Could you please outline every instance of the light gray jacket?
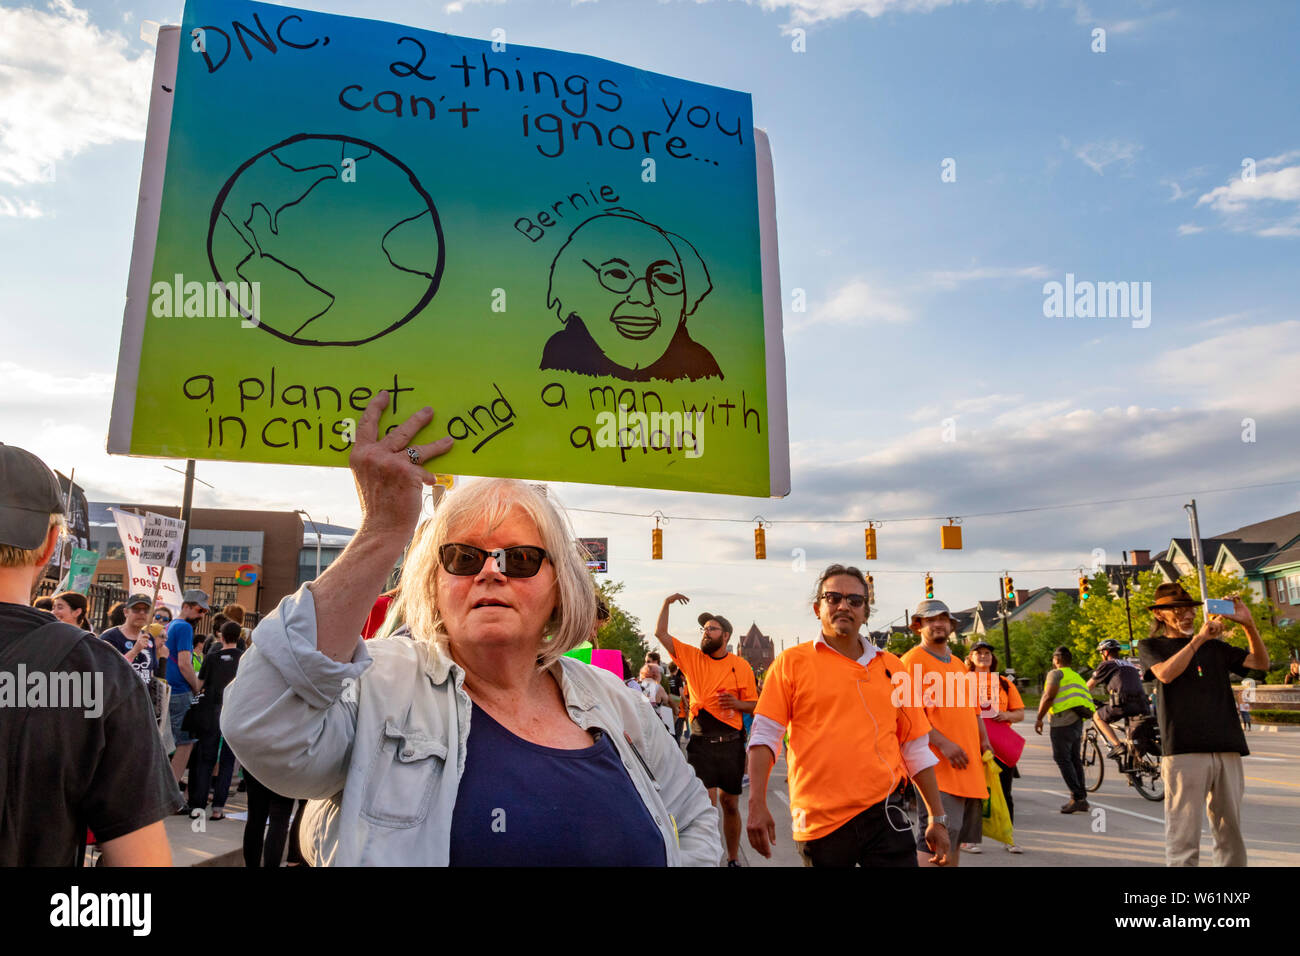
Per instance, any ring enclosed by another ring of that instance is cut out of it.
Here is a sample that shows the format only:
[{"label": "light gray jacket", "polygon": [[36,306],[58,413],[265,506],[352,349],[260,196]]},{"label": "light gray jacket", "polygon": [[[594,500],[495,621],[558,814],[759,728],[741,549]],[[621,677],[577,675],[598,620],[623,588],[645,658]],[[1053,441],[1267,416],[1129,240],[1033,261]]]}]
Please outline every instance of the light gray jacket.
[{"label": "light gray jacket", "polygon": [[[301,832],[303,852],[314,865],[448,865],[452,818],[470,729],[471,701],[463,688],[464,672],[434,645],[401,637],[359,643],[350,663],[335,662],[317,650],[315,602],[308,585],[288,597],[255,630],[253,647],[243,655],[235,680],[225,689],[220,728],[238,758],[264,786],[287,797],[311,798]],[[717,865],[722,854],[717,816],[701,783],[646,702],[608,672],[565,657],[556,672],[568,712],[579,727],[605,729],[664,840],[668,865]]]}]

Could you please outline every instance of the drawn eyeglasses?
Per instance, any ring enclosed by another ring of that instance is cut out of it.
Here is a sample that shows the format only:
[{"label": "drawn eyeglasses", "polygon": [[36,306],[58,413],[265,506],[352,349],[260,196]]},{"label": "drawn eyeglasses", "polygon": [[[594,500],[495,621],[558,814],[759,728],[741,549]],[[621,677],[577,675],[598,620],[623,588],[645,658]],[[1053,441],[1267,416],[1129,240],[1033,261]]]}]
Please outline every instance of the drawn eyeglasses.
[{"label": "drawn eyeglasses", "polygon": [[621,295],[629,292],[638,280],[644,279],[649,287],[660,293],[670,295],[682,294],[683,286],[680,271],[676,265],[666,260],[659,260],[651,264],[643,274],[637,274],[626,261],[619,259],[612,259],[598,266],[584,259],[584,263],[595,272],[601,285],[609,291]]}]

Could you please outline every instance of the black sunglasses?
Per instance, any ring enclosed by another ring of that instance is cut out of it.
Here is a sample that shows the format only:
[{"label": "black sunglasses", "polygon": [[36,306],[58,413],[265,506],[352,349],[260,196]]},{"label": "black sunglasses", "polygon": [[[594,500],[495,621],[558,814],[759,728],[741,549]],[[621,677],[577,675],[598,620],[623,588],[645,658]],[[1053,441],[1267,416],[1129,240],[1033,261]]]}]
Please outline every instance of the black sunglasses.
[{"label": "black sunglasses", "polygon": [[866,602],[866,595],[854,594],[843,594],[833,591],[825,591],[819,596],[830,606],[838,605],[842,601],[846,601],[849,606],[855,608],[862,608]]},{"label": "black sunglasses", "polygon": [[443,568],[452,575],[469,576],[479,574],[489,557],[494,558],[497,569],[507,577],[526,578],[535,576],[549,555],[543,548],[531,546],[517,546],[489,551],[462,543],[448,543],[439,548],[439,557]]}]

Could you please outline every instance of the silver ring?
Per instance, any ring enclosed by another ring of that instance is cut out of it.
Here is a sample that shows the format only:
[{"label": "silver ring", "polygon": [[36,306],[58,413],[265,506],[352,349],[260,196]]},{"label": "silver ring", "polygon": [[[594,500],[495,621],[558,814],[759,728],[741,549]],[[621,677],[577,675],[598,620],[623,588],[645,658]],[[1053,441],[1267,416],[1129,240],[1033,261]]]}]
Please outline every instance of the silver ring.
[{"label": "silver ring", "polygon": [[418,466],[421,464],[419,452],[412,446],[406,448],[405,451],[412,464]]}]

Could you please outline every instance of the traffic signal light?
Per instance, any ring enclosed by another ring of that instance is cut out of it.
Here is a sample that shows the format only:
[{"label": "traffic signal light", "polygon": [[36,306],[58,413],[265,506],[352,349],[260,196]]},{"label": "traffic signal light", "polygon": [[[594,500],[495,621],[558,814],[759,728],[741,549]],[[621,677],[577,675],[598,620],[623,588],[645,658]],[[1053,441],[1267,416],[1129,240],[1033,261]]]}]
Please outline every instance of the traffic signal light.
[{"label": "traffic signal light", "polygon": [[866,577],[867,593],[867,603],[868,607],[874,604],[874,580],[872,575],[868,574]]},{"label": "traffic signal light", "polygon": [[1090,593],[1090,582],[1086,577],[1080,576],[1078,580],[1079,590],[1079,597],[1081,601],[1087,600]]},{"label": "traffic signal light", "polygon": [[1004,596],[1007,601],[1010,602],[1015,600],[1015,594],[1014,585],[1012,577],[1009,575],[1004,578]]},{"label": "traffic signal light", "polygon": [[761,524],[755,530],[754,534],[755,544],[755,558],[761,560],[766,558],[765,536],[765,532]]},{"label": "traffic signal light", "polygon": [[962,550],[962,534],[960,526],[950,519],[950,524],[946,526],[941,526],[941,549],[948,550]]},{"label": "traffic signal light", "polygon": [[925,580],[925,591],[927,599],[934,599],[934,582],[931,574],[927,573]]},{"label": "traffic signal light", "polygon": [[867,560],[877,560],[876,532],[874,527],[868,527],[865,531],[865,555]]},{"label": "traffic signal light", "polygon": [[652,559],[660,561],[663,557],[663,533],[661,528],[657,527],[652,530]]}]

